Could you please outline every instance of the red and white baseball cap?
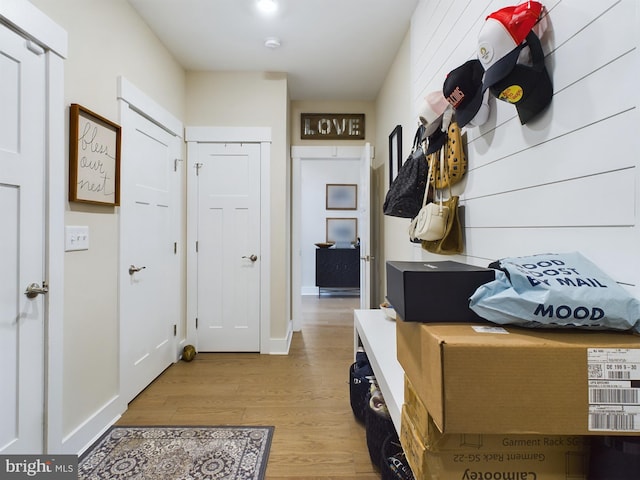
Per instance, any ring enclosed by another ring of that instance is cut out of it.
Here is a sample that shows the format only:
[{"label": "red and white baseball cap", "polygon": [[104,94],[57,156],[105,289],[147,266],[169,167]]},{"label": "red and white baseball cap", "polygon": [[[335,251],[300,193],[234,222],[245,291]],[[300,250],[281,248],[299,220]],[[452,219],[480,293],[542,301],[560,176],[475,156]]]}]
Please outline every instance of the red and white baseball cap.
[{"label": "red and white baseball cap", "polygon": [[527,1],[518,5],[505,7],[490,14],[487,18],[478,36],[478,57],[485,71],[483,88],[487,88],[503,78],[510,72],[516,63],[523,47],[524,40],[540,18],[544,8],[541,3],[534,1]]}]

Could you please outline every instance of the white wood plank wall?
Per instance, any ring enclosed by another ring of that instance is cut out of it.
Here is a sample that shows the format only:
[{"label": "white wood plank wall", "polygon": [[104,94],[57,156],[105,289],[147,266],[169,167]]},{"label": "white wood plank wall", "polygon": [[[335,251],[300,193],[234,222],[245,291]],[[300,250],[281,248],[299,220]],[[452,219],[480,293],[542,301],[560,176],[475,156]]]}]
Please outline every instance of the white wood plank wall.
[{"label": "white wood plank wall", "polygon": [[[580,251],[636,295],[640,297],[640,233],[636,219],[639,203],[637,191],[640,156],[640,125],[637,108],[640,80],[637,50],[639,37],[638,0],[551,0],[544,3],[549,15],[549,27],[542,39],[547,68],[554,84],[554,95],[550,107],[534,120],[521,126],[514,106],[492,99],[490,121],[479,127],[465,128],[468,145],[469,170],[465,180],[454,187],[454,194],[460,195],[464,213],[465,254],[452,259],[482,266],[501,257],[550,252]],[[438,0],[421,0],[413,18],[411,28],[412,95],[416,115],[422,99],[428,92],[441,89],[447,73],[475,56],[477,37],[488,13],[520,1]],[[417,247],[416,253],[421,259],[434,258]]]}]

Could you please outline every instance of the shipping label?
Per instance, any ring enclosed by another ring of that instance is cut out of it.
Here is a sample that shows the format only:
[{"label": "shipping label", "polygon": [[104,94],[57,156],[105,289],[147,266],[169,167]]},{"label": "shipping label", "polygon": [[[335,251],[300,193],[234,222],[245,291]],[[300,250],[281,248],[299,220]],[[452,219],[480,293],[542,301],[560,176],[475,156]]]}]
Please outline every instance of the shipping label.
[{"label": "shipping label", "polygon": [[628,432],[640,432],[640,349],[590,348],[588,352],[589,431]]}]

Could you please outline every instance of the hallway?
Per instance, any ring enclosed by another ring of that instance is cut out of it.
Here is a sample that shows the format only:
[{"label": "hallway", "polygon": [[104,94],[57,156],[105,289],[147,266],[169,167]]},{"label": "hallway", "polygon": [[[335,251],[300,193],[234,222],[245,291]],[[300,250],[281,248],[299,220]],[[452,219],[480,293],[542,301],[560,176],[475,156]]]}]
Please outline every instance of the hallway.
[{"label": "hallway", "polygon": [[359,306],[359,297],[305,296],[303,300],[303,330],[294,334],[289,356],[277,356],[253,354],[211,353],[198,354],[192,363],[180,362],[170,367],[134,400],[118,423],[123,425],[272,425],[276,427],[266,475],[267,480],[311,480],[330,479],[353,480],[376,480],[380,477],[370,462],[366,444],[364,427],[355,421],[349,402],[348,369],[353,360],[353,309]]}]

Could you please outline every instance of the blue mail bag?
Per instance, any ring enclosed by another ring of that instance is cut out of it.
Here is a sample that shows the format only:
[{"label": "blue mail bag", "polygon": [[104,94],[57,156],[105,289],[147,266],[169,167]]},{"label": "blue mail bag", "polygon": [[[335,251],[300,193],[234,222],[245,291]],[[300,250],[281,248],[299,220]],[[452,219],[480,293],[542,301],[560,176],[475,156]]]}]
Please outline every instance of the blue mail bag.
[{"label": "blue mail bag", "polygon": [[481,317],[498,324],[513,324],[526,327],[545,328],[575,327],[592,329],[631,330],[640,333],[640,302],[579,252],[559,254],[544,254],[522,257],[505,258],[499,261],[495,280],[480,286],[470,298],[470,308]]}]

